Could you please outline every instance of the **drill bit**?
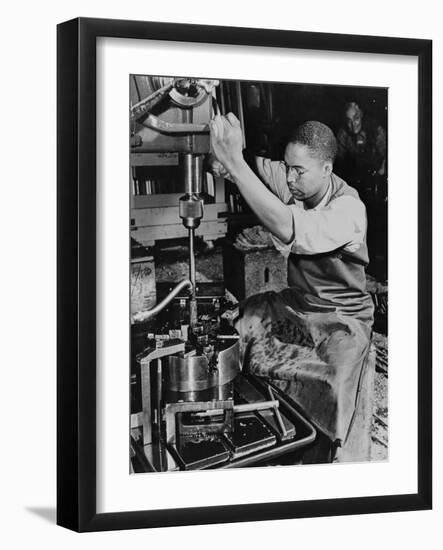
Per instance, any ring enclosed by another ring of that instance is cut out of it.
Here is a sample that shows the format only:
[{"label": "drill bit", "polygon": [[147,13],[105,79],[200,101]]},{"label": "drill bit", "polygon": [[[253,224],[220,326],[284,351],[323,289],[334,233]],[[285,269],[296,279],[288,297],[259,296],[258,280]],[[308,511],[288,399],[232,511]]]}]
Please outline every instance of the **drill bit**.
[{"label": "drill bit", "polygon": [[194,228],[189,228],[189,276],[192,286],[191,285],[190,308],[190,326],[193,327],[197,322],[197,312],[196,289],[196,277],[195,264],[194,241]]}]

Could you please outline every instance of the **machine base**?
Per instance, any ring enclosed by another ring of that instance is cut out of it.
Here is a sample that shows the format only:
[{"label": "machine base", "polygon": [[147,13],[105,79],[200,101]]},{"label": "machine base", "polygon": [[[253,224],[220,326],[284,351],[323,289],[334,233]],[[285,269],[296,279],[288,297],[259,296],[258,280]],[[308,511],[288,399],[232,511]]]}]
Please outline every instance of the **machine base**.
[{"label": "machine base", "polygon": [[[284,454],[294,452],[313,443],[316,437],[316,430],[293,406],[278,389],[273,388],[274,396],[278,402],[280,415],[285,429],[283,434],[272,410],[235,414],[233,422],[233,430],[214,429],[214,433],[206,432],[198,437],[188,433],[184,436],[180,434],[175,420],[174,434],[168,429],[168,439],[161,435],[157,437],[149,444],[143,446],[143,437],[138,438],[138,448],[132,460],[138,462],[134,466],[134,471],[164,471],[243,467],[262,464]],[[268,384],[257,377],[241,373],[234,381],[234,405],[258,403],[269,400]],[[136,461],[140,453],[146,460]],[[215,422],[221,421],[217,416]]]}]

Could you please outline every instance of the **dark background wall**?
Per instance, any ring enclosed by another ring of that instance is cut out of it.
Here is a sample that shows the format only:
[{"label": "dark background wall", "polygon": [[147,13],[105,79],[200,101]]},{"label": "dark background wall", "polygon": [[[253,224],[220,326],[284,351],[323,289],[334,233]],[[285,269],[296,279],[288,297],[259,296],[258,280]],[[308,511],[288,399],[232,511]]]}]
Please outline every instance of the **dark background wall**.
[{"label": "dark background wall", "polygon": [[336,133],[343,120],[343,112],[345,104],[351,101],[356,101],[364,111],[364,116],[373,120],[380,124],[387,130],[387,110],[388,92],[386,88],[339,86],[323,85],[247,82],[242,82],[242,90],[246,135],[248,147],[260,147],[256,130],[264,129],[268,136],[268,152],[273,159],[281,159],[288,138],[292,130],[297,126],[307,120],[317,120],[326,124]]}]

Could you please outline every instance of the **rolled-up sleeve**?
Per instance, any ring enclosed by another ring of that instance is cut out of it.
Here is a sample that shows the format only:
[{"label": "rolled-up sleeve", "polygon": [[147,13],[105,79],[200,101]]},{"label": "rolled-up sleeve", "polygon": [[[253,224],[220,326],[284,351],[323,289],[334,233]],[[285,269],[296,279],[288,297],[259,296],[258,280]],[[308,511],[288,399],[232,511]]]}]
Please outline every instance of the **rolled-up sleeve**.
[{"label": "rolled-up sleeve", "polygon": [[272,161],[266,158],[257,156],[255,159],[255,171],[261,180],[280,200],[286,204],[291,198],[291,195],[286,182],[286,173],[284,165],[281,161]]},{"label": "rolled-up sleeve", "polygon": [[350,196],[342,196],[332,201],[326,206],[319,209],[306,210],[296,205],[287,205],[291,210],[293,218],[293,240],[286,244],[276,237],[272,236],[273,244],[284,256],[288,256],[290,252],[309,255],[329,252],[344,247],[351,252],[358,249],[365,238],[366,228],[366,212],[364,204],[357,198]]}]

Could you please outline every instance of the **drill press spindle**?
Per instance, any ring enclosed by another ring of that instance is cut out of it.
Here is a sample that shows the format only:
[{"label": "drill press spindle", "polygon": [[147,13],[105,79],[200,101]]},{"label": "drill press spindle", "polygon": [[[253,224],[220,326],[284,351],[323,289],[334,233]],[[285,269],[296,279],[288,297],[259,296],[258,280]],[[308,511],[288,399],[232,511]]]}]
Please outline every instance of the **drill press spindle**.
[{"label": "drill press spindle", "polygon": [[190,324],[192,328],[197,322],[196,280],[194,242],[195,230],[199,225],[203,214],[203,200],[200,195],[201,191],[203,156],[189,153],[185,153],[182,157],[185,187],[185,195],[180,198],[180,203],[179,212],[184,226],[188,229],[189,239],[189,268],[190,280],[192,284],[190,299]]}]

